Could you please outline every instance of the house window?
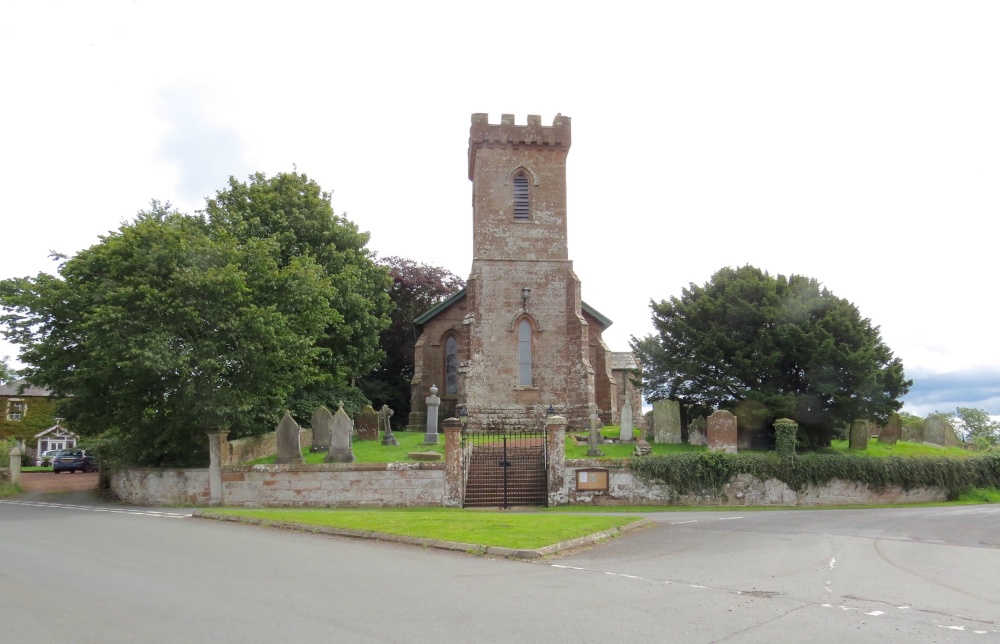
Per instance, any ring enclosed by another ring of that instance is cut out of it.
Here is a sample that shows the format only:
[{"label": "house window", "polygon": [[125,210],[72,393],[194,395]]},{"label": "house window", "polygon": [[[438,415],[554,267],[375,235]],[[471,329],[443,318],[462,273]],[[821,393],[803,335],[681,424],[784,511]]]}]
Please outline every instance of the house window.
[{"label": "house window", "polygon": [[513,216],[515,220],[528,220],[530,217],[530,197],[528,177],[522,172],[516,175],[513,180],[513,190],[514,194],[513,207]]},{"label": "house window", "polygon": [[458,343],[455,336],[449,336],[446,341],[445,346],[445,394],[458,394],[458,380],[457,376],[458,370]]},{"label": "house window", "polygon": [[522,320],[519,325],[518,332],[519,386],[532,386],[531,354],[532,350],[531,342],[532,331],[530,322],[527,320]]},{"label": "house window", "polygon": [[8,406],[7,419],[11,421],[21,421],[26,411],[26,403],[17,401],[9,401]]}]

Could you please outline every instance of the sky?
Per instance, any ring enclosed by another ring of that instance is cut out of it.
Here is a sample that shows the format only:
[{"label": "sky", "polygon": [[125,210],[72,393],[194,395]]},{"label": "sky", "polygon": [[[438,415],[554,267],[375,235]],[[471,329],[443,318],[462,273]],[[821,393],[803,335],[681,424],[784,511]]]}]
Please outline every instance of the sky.
[{"label": "sky", "polygon": [[[444,267],[464,278],[471,268],[471,184],[466,173],[470,114],[514,114],[518,124],[535,113],[548,125],[558,112],[572,117],[573,141],[568,160],[569,250],[587,302],[615,322],[604,334],[611,350],[627,350],[630,337],[652,333],[649,305],[706,282],[722,267],[750,264],[774,274],[802,274],[816,279],[871,320],[914,382],[903,410],[920,415],[963,405],[1000,415],[1000,342],[995,342],[1000,198],[1000,6],[996,1],[678,2],[535,2],[519,5],[472,2],[186,2],[22,2],[0,1],[0,176],[5,244],[0,256],[0,279],[56,270],[49,251],[73,255],[131,218],[155,199],[192,214],[232,176],[244,180],[252,173],[304,172],[333,194],[334,208],[371,234],[370,249]],[[0,342],[0,354],[16,359],[16,347]]]}]

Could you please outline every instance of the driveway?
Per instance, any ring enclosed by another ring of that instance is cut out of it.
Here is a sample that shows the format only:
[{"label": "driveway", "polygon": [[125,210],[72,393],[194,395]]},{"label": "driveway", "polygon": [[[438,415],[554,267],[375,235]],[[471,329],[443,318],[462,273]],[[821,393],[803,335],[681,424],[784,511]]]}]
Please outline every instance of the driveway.
[{"label": "driveway", "polygon": [[99,476],[97,472],[81,473],[63,473],[57,474],[48,470],[48,472],[21,472],[21,485],[27,493],[44,493],[67,492],[86,490],[96,490]]}]

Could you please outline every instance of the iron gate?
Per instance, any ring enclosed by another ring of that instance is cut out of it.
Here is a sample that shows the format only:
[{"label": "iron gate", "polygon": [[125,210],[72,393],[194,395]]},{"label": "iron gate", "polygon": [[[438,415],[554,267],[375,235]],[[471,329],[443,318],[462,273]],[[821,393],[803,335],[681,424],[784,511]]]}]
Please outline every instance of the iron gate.
[{"label": "iron gate", "polygon": [[467,461],[464,507],[499,507],[505,509],[513,506],[536,505],[546,506],[548,497],[546,435],[544,431],[463,431],[463,453]]}]

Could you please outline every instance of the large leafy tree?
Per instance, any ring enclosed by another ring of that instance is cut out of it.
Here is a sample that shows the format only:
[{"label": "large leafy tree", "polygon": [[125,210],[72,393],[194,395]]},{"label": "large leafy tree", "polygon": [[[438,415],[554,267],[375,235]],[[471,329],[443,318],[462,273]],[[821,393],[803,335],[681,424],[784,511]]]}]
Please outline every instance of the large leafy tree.
[{"label": "large leafy tree", "polygon": [[741,427],[761,429],[782,416],[796,419],[813,444],[828,444],[833,428],[865,417],[880,422],[903,405],[898,399],[908,391],[911,382],[905,379],[901,362],[882,341],[879,331],[851,302],[835,296],[813,279],[797,275],[775,276],[751,266],[721,269],[703,286],[692,284],[678,297],[651,304],[655,334],[631,342],[643,364],[643,376],[648,400],[675,399],[698,410],[728,409],[739,415]]},{"label": "large leafy tree", "polygon": [[99,243],[60,264],[57,275],[45,274],[0,282],[6,336],[20,346],[28,380],[69,398],[62,413],[83,436],[103,436],[115,456],[131,463],[154,466],[192,466],[207,462],[205,431],[227,429],[235,436],[253,435],[271,429],[290,393],[317,380],[320,352],[316,341],[330,328],[342,322],[344,316],[327,305],[336,296],[325,269],[310,256],[283,257],[280,246],[271,238],[240,238],[209,226],[203,218],[181,215],[155,203],[152,209],[104,237]]},{"label": "large leafy tree", "polygon": [[379,260],[379,264],[387,268],[392,278],[392,285],[389,291],[390,298],[395,307],[391,315],[391,324],[381,335],[380,343],[386,355],[378,368],[359,381],[359,385],[372,400],[387,404],[395,411],[394,417],[401,423],[405,423],[410,410],[410,383],[414,373],[414,354],[417,335],[413,320],[465,286],[463,280],[444,268],[399,257],[387,257]]},{"label": "large leafy tree", "polygon": [[967,440],[980,449],[986,449],[1000,445],[1000,423],[992,418],[984,409],[959,407],[952,416],[956,424]]},{"label": "large leafy tree", "polygon": [[204,213],[211,227],[232,236],[241,243],[264,239],[276,245],[278,267],[287,267],[300,258],[308,258],[323,269],[332,289],[327,305],[337,313],[317,342],[318,349],[313,362],[321,377],[295,389],[287,404],[300,419],[307,418],[318,404],[334,405],[342,399],[350,412],[366,403],[365,396],[354,386],[356,379],[380,367],[384,354],[380,345],[380,335],[389,325],[392,306],[389,293],[392,283],[388,270],[375,262],[373,254],[367,247],[369,235],[345,218],[334,213],[331,196],[304,173],[278,173],[271,178],[257,172],[246,183],[230,178],[228,187],[209,199]]}]

